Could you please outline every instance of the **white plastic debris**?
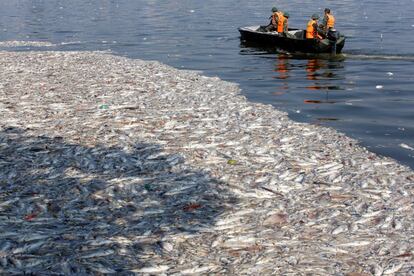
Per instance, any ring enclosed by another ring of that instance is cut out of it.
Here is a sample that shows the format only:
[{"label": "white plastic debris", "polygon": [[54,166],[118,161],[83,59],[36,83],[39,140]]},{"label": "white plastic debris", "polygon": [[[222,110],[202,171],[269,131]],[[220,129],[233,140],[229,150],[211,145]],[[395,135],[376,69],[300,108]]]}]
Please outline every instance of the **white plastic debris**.
[{"label": "white plastic debris", "polygon": [[378,85],[377,84],[376,89],[383,89],[383,86],[382,85]]}]

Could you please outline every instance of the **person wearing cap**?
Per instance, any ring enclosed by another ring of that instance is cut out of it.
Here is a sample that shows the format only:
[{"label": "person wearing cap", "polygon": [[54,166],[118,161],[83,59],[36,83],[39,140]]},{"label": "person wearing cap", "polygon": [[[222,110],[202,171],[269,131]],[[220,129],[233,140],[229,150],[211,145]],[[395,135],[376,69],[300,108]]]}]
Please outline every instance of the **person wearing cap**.
[{"label": "person wearing cap", "polygon": [[284,17],[282,11],[280,11],[275,7],[273,7],[272,10],[271,21],[269,25],[264,29],[267,31],[277,31],[279,27],[283,29],[283,19]]},{"label": "person wearing cap", "polygon": [[287,12],[283,12],[283,16],[281,20],[282,20],[282,24],[280,24],[281,26],[278,25],[278,30],[276,30],[280,33],[281,32],[287,32],[288,30],[288,23],[289,13]]},{"label": "person wearing cap", "polygon": [[279,28],[278,31],[279,32],[282,32],[285,37],[294,37],[294,36],[288,33],[288,22],[289,16],[290,16],[288,12],[284,12],[283,15],[284,15],[283,20],[283,27],[281,31],[279,31]]},{"label": "person wearing cap", "polygon": [[322,38],[318,33],[318,22],[319,16],[318,14],[314,14],[311,16],[311,20],[307,23],[306,36],[307,39],[322,39]]},{"label": "person wearing cap", "polygon": [[329,8],[325,8],[324,13],[325,13],[324,18],[322,23],[327,31],[330,29],[333,29],[335,24],[335,18],[331,13],[330,9]]},{"label": "person wearing cap", "polygon": [[335,18],[331,13],[330,9],[329,8],[325,8],[324,11],[324,17],[321,25],[320,26],[320,27],[324,34],[328,34],[327,33],[330,29],[334,29],[335,22]]}]

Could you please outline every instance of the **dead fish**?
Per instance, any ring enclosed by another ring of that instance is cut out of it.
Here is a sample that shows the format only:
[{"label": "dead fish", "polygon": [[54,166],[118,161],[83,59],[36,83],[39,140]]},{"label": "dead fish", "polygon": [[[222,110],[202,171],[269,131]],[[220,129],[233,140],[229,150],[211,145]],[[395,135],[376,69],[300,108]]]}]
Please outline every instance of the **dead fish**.
[{"label": "dead fish", "polygon": [[26,271],[27,269],[28,268],[33,268],[37,266],[41,265],[49,261],[46,259],[34,259],[32,260],[25,260],[24,263],[24,267]]},{"label": "dead fish", "polygon": [[[294,122],[273,107],[250,102],[241,96],[238,86],[194,73],[180,71],[157,62],[147,62],[91,52],[0,52],[0,111],[0,274],[53,274],[76,275],[99,274],[177,275],[190,274],[247,275],[340,275],[348,272],[361,275],[368,269],[377,275],[408,273],[412,247],[407,241],[413,226],[412,196],[414,172],[390,159],[372,154],[352,140],[332,129]],[[365,264],[358,261],[374,253],[378,269],[368,259]],[[228,166],[227,160],[237,160],[236,166]]]},{"label": "dead fish", "polygon": [[400,147],[410,150],[414,151],[414,148],[406,144],[402,143],[401,142]]},{"label": "dead fish", "polygon": [[107,239],[97,239],[95,240],[89,241],[88,244],[92,246],[97,246],[110,245],[114,243],[114,241]]},{"label": "dead fish", "polygon": [[332,231],[333,236],[334,235],[337,235],[341,233],[349,231],[348,230],[348,226],[346,225],[341,225],[337,227]]},{"label": "dead fish", "polygon": [[18,259],[13,257],[14,258],[9,258],[10,262],[17,268],[21,270],[23,267],[22,261]]},{"label": "dead fish", "polygon": [[44,240],[50,237],[48,235],[40,234],[32,233],[34,234],[27,234],[22,237],[17,241],[22,242],[29,242],[39,240]]},{"label": "dead fish", "polygon": [[83,259],[87,259],[92,258],[103,257],[107,256],[112,255],[116,252],[115,251],[111,249],[106,249],[108,250],[100,250],[84,255],[79,258]]},{"label": "dead fish", "polygon": [[383,274],[384,275],[393,275],[399,271],[401,270],[401,269],[404,265],[404,263],[400,263],[398,264],[394,264],[384,269]]},{"label": "dead fish", "polygon": [[190,268],[185,269],[179,272],[184,275],[191,274],[193,274],[208,273],[206,272],[211,271],[217,268],[215,267],[217,266],[211,265],[207,266],[203,266]]},{"label": "dead fish", "polygon": [[26,245],[25,246],[14,249],[11,252],[14,254],[31,253],[37,250],[41,247],[47,242],[45,241],[40,241],[35,243]]},{"label": "dead fish", "polygon": [[11,199],[0,203],[0,210],[3,210],[4,207],[7,207],[16,202],[19,201],[19,198],[16,197],[16,198]]},{"label": "dead fish", "polygon": [[2,255],[6,254],[7,251],[12,247],[12,243],[8,241],[4,241],[6,242],[1,243],[0,248],[0,255],[4,254]]},{"label": "dead fish", "polygon": [[351,242],[340,244],[338,244],[338,246],[345,247],[353,247],[366,246],[372,243],[369,241],[353,241],[355,242]]},{"label": "dead fish", "polygon": [[263,225],[266,226],[278,226],[280,227],[287,224],[288,222],[288,215],[283,213],[275,213],[277,214],[272,214],[266,218],[263,222]]},{"label": "dead fish", "polygon": [[169,266],[163,265],[159,265],[161,266],[145,267],[136,269],[132,269],[129,271],[136,273],[162,273],[167,271],[171,268]]},{"label": "dead fish", "polygon": [[90,267],[93,271],[104,274],[113,274],[117,273],[117,271],[111,268],[95,262],[96,263],[88,263],[88,267]]}]

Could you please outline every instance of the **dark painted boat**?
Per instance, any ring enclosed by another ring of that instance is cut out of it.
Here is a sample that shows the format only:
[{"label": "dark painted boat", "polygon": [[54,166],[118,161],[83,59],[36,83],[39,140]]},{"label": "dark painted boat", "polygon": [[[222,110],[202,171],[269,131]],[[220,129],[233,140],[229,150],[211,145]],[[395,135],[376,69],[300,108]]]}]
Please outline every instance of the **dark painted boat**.
[{"label": "dark painted boat", "polygon": [[282,49],[291,52],[314,53],[340,53],[344,46],[346,37],[335,32],[329,39],[326,38],[321,40],[313,39],[306,39],[305,37],[306,31],[297,29],[289,29],[287,36],[274,32],[266,32],[263,26],[250,26],[246,27],[242,27],[238,29],[241,35],[241,41],[250,42],[268,47],[273,47]]}]

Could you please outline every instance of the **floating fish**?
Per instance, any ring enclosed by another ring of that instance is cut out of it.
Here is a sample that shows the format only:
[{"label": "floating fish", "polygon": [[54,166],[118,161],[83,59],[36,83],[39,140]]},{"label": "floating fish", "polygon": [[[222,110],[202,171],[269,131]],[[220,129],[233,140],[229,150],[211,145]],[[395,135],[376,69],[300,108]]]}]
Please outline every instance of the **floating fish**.
[{"label": "floating fish", "polygon": [[224,275],[345,275],[352,273],[382,275],[408,275],[414,268],[410,261],[413,253],[412,236],[414,209],[412,202],[414,177],[413,171],[389,158],[377,156],[359,145],[357,141],[329,128],[290,121],[287,114],[270,106],[247,101],[237,85],[195,72],[175,69],[157,62],[135,60],[100,52],[9,52],[0,52],[0,203],[0,274],[51,274],[56,275],[123,274],[192,275],[201,274]]}]

